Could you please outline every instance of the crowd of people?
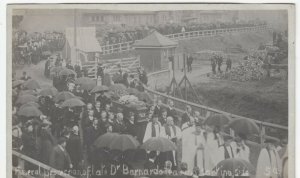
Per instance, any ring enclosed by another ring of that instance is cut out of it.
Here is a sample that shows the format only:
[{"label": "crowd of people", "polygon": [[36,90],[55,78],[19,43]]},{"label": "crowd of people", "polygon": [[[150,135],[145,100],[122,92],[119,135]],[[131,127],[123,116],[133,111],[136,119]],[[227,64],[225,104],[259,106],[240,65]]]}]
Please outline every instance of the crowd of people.
[{"label": "crowd of people", "polygon": [[12,44],[13,50],[13,62],[17,64],[32,64],[30,63],[36,64],[40,61],[47,58],[52,52],[60,50],[64,47],[65,41],[65,36],[63,33],[59,32],[47,32],[41,33],[37,32],[31,33],[30,34],[25,31],[20,30],[22,31],[18,31],[13,34],[13,40]]},{"label": "crowd of people", "polygon": [[[207,123],[207,117],[203,117],[200,112],[187,105],[184,113],[180,114],[176,109],[172,100],[168,100],[167,105],[163,104],[162,98],[154,97],[152,103],[147,103],[143,123],[139,122],[141,116],[133,111],[118,108],[107,90],[94,93],[89,90],[82,89],[80,84],[75,84],[77,79],[73,82],[69,82],[65,88],[57,88],[59,94],[55,93],[55,85],[41,90],[38,83],[25,73],[21,78],[13,80],[13,126],[12,130],[13,136],[13,149],[19,151],[25,155],[37,160],[58,170],[85,170],[89,165],[99,169],[104,166],[108,168],[113,165],[124,165],[133,169],[153,169],[166,170],[170,174],[174,171],[178,171],[181,176],[192,176],[211,175],[218,163],[227,159],[236,158],[244,160],[250,164],[250,154],[253,150],[247,144],[247,134],[241,133],[236,133],[236,137],[229,136],[224,132],[225,126],[219,126]],[[123,151],[104,148],[96,148],[94,142],[102,135],[108,133],[129,134],[142,144],[154,137],[168,138],[178,149],[164,152],[154,151],[149,151],[138,148],[133,151],[127,150]],[[258,168],[256,174],[260,177],[269,176],[278,178],[282,172],[280,152],[284,152],[287,143],[282,142],[278,143],[273,140],[266,140],[267,145],[261,152],[257,162]],[[25,169],[29,170],[36,169],[35,165],[26,162]],[[264,168],[270,166],[278,172],[271,171],[267,174]],[[123,175],[125,167],[116,171],[116,175]],[[248,177],[250,173],[246,171],[238,174]],[[130,84],[126,88],[134,88],[144,92],[139,88]],[[68,100],[72,100],[71,105],[64,106]],[[85,102],[81,105],[73,105],[77,102]],[[72,171],[70,175],[79,176]],[[142,67],[139,73],[144,74]],[[140,79],[144,80],[142,75]]]},{"label": "crowd of people", "polygon": [[248,21],[250,22],[224,23],[192,23],[178,24],[176,23],[168,24],[153,26],[147,26],[137,27],[134,29],[128,29],[127,31],[126,27],[123,27],[122,30],[116,29],[115,31],[113,28],[109,30],[103,32],[105,35],[102,37],[98,36],[98,39],[101,45],[109,45],[128,42],[132,41],[139,40],[145,37],[154,30],[155,30],[164,35],[168,35],[177,33],[181,33],[193,31],[207,30],[218,29],[228,28],[251,27],[257,25],[261,25],[265,24],[264,22],[260,22]]}]

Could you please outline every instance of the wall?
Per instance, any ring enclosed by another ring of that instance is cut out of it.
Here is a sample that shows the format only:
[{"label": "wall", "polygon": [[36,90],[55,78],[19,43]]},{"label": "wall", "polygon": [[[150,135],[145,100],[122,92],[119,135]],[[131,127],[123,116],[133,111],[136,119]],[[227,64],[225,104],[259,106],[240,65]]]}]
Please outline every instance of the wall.
[{"label": "wall", "polygon": [[161,70],[161,54],[160,49],[136,49],[137,52],[140,56],[141,66],[143,66],[147,72],[152,72]]}]

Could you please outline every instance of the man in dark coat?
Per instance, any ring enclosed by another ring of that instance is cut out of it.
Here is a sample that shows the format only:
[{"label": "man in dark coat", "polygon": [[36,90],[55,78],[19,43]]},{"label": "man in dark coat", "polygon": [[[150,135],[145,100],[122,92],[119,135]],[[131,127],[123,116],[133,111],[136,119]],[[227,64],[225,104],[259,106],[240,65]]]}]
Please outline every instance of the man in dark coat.
[{"label": "man in dark coat", "polygon": [[50,75],[50,60],[48,59],[45,63],[44,75],[47,77],[51,76]]},{"label": "man in dark coat", "polygon": [[98,119],[94,119],[93,122],[92,126],[91,126],[86,129],[85,136],[85,144],[87,147],[88,155],[88,159],[91,160],[92,156],[93,148],[92,146],[95,140],[104,133],[106,132],[104,131],[99,128]]},{"label": "man in dark coat", "polygon": [[134,114],[135,113],[131,112],[129,114],[128,122],[126,124],[126,131],[127,129],[126,133],[131,134],[129,135],[133,135],[132,136],[137,138],[138,134],[138,127],[135,123],[135,119]]},{"label": "man in dark coat", "polygon": [[56,142],[53,135],[52,136],[51,129],[48,127],[50,126],[49,123],[44,123],[42,126],[40,135],[40,150],[39,157],[41,162],[47,165],[49,164],[50,156],[53,150],[52,150]]},{"label": "man in dark coat", "polygon": [[223,57],[222,56],[218,56],[217,58],[218,72],[222,73],[221,67],[223,62]]},{"label": "man in dark coat", "polygon": [[123,120],[123,114],[121,113],[117,113],[116,121],[113,125],[113,132],[118,133],[120,133],[121,134],[126,132],[126,127]]},{"label": "man in dark coat", "polygon": [[82,150],[81,143],[79,135],[79,130],[78,126],[74,126],[72,129],[72,132],[69,139],[67,141],[66,145],[66,149],[70,156],[71,161],[75,170],[79,170],[80,168],[80,164],[82,160],[82,154],[83,154]]},{"label": "man in dark coat", "polygon": [[70,157],[68,153],[65,148],[66,144],[66,138],[63,137],[58,140],[58,145],[54,147],[53,151],[50,157],[50,166],[58,170],[63,170],[61,171],[67,170],[71,168],[73,168]]},{"label": "man in dark coat", "polygon": [[159,99],[157,102],[157,103],[154,110],[154,114],[159,115],[157,116],[161,116],[161,114],[163,110],[162,105],[162,101]]},{"label": "man in dark coat", "polygon": [[155,165],[156,151],[151,151],[148,156],[149,158],[144,165],[144,169],[148,169],[150,173],[151,168],[152,169],[156,169],[157,167],[156,163]]},{"label": "man in dark coat", "polygon": [[177,114],[177,112],[174,107],[174,103],[173,100],[169,100],[167,110],[167,116],[170,116],[174,119],[175,125],[179,126],[179,120]]},{"label": "man in dark coat", "polygon": [[101,102],[100,101],[96,101],[95,105],[94,116],[98,119],[102,118],[101,117],[101,113],[102,109],[101,106]]},{"label": "man in dark coat", "polygon": [[230,58],[228,57],[226,61],[226,72],[227,72],[231,70],[232,62]]},{"label": "man in dark coat", "polygon": [[148,81],[147,73],[146,72],[143,67],[141,67],[138,69],[139,79],[143,84],[147,85]]}]

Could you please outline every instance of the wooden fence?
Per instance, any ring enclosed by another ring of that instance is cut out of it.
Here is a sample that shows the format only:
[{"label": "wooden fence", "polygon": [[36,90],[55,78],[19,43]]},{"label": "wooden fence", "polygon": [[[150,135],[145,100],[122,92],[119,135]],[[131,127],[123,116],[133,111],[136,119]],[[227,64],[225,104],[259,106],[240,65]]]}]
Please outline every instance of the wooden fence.
[{"label": "wooden fence", "polygon": [[[236,33],[252,32],[269,30],[268,26],[266,25],[259,25],[261,26],[245,27],[235,28],[215,29],[209,30],[191,31],[182,33],[178,33],[167,35],[165,36],[167,37],[174,40],[174,41],[190,39],[193,38],[208,37],[225,34]],[[128,42],[120,43],[102,46],[102,50],[101,54],[104,55],[122,52],[127,51],[129,51],[133,49],[132,44],[136,41],[130,41]]]}]

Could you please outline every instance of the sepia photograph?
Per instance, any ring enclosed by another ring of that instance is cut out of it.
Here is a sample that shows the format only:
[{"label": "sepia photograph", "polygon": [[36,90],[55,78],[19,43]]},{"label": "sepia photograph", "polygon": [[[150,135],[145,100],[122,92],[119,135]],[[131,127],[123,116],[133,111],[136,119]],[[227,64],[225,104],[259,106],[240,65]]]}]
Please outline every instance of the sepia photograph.
[{"label": "sepia photograph", "polygon": [[294,178],[295,86],[295,21],[293,4],[119,4],[8,4],[7,9],[7,102],[8,114],[6,118],[7,124],[7,170],[13,178],[164,178],[243,178]]}]

